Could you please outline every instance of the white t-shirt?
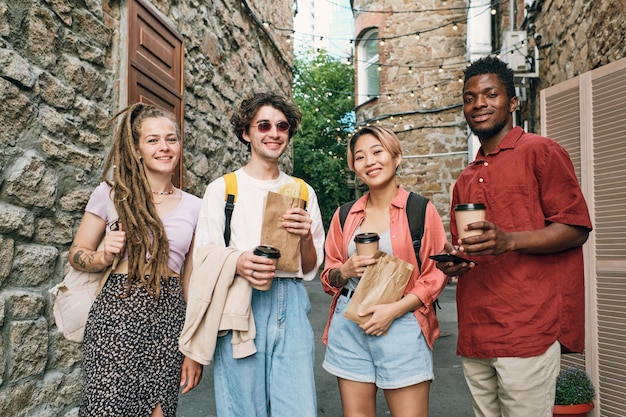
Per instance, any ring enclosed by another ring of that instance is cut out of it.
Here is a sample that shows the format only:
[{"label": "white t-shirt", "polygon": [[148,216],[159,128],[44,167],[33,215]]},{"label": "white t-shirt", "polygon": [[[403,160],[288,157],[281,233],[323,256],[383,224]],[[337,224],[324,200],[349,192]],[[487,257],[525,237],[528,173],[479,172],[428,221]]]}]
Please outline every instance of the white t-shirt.
[{"label": "white t-shirt", "polygon": [[[274,180],[259,180],[247,175],[241,167],[235,173],[237,180],[237,197],[231,221],[231,241],[229,246],[239,250],[246,251],[252,249],[260,244],[263,210],[268,191],[276,192],[282,185],[295,181],[291,177],[281,171],[279,177]],[[212,244],[225,246],[223,234],[225,227],[225,180],[221,177],[209,183],[204,196],[196,230],[195,243],[196,248],[202,245]],[[316,267],[310,272],[305,275],[301,269],[296,273],[277,270],[276,277],[299,277],[309,281],[314,278],[323,260],[324,230],[320,211],[316,195],[313,189],[308,185],[308,195],[307,210],[312,220],[311,231],[317,256]]]}]

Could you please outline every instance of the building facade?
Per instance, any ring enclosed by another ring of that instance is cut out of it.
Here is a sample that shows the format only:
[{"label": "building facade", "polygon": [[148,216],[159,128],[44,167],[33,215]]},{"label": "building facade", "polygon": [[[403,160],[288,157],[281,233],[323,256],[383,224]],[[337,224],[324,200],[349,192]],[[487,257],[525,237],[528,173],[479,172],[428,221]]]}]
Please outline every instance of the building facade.
[{"label": "building facade", "polygon": [[395,130],[402,143],[404,153],[399,172],[400,183],[407,189],[418,192],[432,200],[446,219],[448,210],[450,185],[467,163],[467,132],[461,109],[462,84],[458,82],[466,63],[466,54],[464,23],[466,19],[466,2],[458,0],[447,1],[445,7],[439,2],[408,3],[401,1],[388,1],[381,5],[378,1],[358,0],[353,2],[355,25],[356,113],[356,125],[379,124]]},{"label": "building facade", "polygon": [[[201,197],[207,182],[245,163],[248,153],[230,131],[229,117],[233,109],[251,92],[269,90],[291,96],[293,45],[264,21],[271,20],[279,27],[293,27],[293,2],[281,0],[270,3],[251,0],[218,2],[199,0],[90,0],[78,2],[70,0],[0,0],[0,89],[3,99],[0,108],[0,345],[0,416],[74,416],[80,392],[81,346],[67,341],[57,332],[51,313],[51,297],[47,290],[62,280],[68,250],[90,193],[101,180],[101,168],[112,139],[113,128],[103,125],[116,111],[137,100],[159,104],[174,111],[183,127],[183,160],[177,181],[185,190]],[[282,163],[289,172],[291,159],[288,154]]]},{"label": "building facade", "polygon": [[461,83],[455,81],[469,62],[485,55],[497,55],[516,71],[516,92],[521,103],[514,116],[515,123],[530,131],[553,138],[563,145],[571,155],[591,212],[594,230],[585,246],[587,315],[585,355],[565,355],[562,362],[587,368],[598,390],[593,416],[621,417],[626,407],[624,398],[626,363],[623,330],[626,326],[626,254],[624,236],[626,225],[621,219],[626,218],[626,154],[621,136],[622,98],[626,92],[626,4],[621,0],[590,2],[579,0],[455,0],[412,3],[354,0],[357,124],[382,123],[392,128],[401,139],[406,154],[399,172],[402,185],[428,197],[435,203],[446,224],[449,218],[449,191],[455,179],[478,149],[477,142],[468,131],[462,114]]}]

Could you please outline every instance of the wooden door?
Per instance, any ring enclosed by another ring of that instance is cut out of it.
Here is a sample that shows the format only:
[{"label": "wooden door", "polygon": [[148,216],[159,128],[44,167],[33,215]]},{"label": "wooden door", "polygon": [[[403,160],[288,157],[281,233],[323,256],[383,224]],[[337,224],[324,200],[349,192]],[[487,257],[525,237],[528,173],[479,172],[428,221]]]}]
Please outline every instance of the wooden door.
[{"label": "wooden door", "polygon": [[[183,57],[184,51],[182,38],[171,25],[143,0],[129,0],[128,7],[128,104],[139,102],[155,105],[170,111],[174,114],[180,127],[181,135],[181,150],[184,144],[183,131]],[[176,187],[182,186],[182,153],[173,181]]]}]

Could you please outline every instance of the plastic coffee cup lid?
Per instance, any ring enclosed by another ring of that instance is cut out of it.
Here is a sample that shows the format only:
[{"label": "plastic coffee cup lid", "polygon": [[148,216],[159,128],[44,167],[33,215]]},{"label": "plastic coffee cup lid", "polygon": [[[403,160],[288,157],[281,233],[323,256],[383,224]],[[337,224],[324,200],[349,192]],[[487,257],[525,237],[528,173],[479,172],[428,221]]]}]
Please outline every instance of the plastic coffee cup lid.
[{"label": "plastic coffee cup lid", "polygon": [[362,234],[357,234],[354,239],[355,244],[356,243],[370,243],[379,241],[380,237],[377,233],[360,233]]},{"label": "plastic coffee cup lid", "polygon": [[458,204],[454,207],[455,211],[461,211],[480,210],[485,210],[486,208],[484,204],[480,203],[475,203],[477,204]]},{"label": "plastic coffee cup lid", "polygon": [[279,249],[276,248],[272,246],[266,245],[260,245],[255,248],[253,252],[255,255],[267,257],[267,258],[274,259],[280,258],[281,255]]}]

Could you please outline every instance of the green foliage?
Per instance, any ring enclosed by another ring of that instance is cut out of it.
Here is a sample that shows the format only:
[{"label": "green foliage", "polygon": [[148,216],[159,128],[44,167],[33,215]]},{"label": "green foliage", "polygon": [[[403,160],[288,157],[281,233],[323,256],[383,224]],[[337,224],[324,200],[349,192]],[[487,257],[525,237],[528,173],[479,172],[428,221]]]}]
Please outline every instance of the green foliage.
[{"label": "green foliage", "polygon": [[595,390],[593,384],[585,371],[575,367],[568,367],[560,371],[557,378],[555,404],[560,405],[586,404],[591,402],[595,396]]},{"label": "green foliage", "polygon": [[313,187],[318,197],[325,226],[327,228],[334,212],[339,205],[352,199],[353,192],[348,188],[346,179],[351,176],[345,160],[347,139],[353,131],[355,125],[353,92],[354,88],[354,72],[353,67],[329,56],[323,51],[316,54],[307,54],[296,57],[295,61],[293,94],[295,103],[301,108],[303,115],[302,125],[299,132],[294,138],[294,175],[303,178]]}]

